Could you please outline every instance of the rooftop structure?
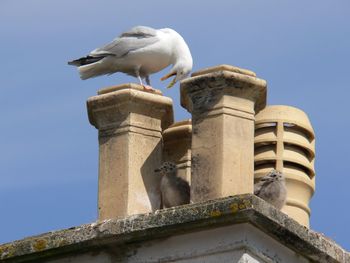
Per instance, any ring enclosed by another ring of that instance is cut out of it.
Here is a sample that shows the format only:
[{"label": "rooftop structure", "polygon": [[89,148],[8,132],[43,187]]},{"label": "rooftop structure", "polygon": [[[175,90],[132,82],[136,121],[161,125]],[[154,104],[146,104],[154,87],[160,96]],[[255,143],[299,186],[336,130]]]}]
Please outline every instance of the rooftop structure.
[{"label": "rooftop structure", "polygon": [[[126,84],[101,90],[87,101],[89,122],[98,129],[99,151],[98,221],[66,230],[52,232],[6,244],[0,245],[0,262],[49,262],[55,263],[102,262],[284,262],[350,262],[350,254],[327,237],[309,229],[310,209],[308,205],[315,188],[315,136],[310,122],[305,113],[298,109],[288,106],[266,106],[267,86],[266,81],[257,77],[254,72],[227,65],[221,65],[193,73],[191,77],[181,82],[181,103],[192,115],[191,120],[174,123],[172,100],[159,92],[149,93],[137,84]],[[153,172],[165,161],[172,161],[178,166],[179,176],[190,183],[191,190],[191,204],[161,210],[160,178]],[[268,203],[254,195],[254,183],[273,168],[285,174],[288,192],[286,205],[279,211]]]}]

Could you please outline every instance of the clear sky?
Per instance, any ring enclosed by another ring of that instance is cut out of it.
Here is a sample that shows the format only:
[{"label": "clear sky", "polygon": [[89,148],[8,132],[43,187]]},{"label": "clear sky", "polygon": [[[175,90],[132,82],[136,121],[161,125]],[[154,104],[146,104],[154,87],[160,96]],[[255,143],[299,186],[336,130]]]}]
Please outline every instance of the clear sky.
[{"label": "clear sky", "polygon": [[[349,209],[350,193],[350,175],[346,165],[350,163],[349,114],[350,4],[349,0],[271,1],[251,0],[179,1],[51,0],[0,0],[0,77],[0,112],[1,116],[0,147],[0,243],[6,242],[45,232],[92,222],[96,219],[98,150],[96,129],[88,123],[85,103],[88,97],[95,95],[98,89],[111,85],[136,81],[131,77],[120,74],[81,81],[75,68],[67,65],[67,61],[84,55],[135,25],[147,25],[157,28],[170,27],[182,34],[190,47],[194,60],[194,70],[225,63],[252,70],[268,82],[268,103],[290,105],[303,109],[309,116],[316,134],[316,192],[311,203],[312,212],[311,225],[313,229],[324,233],[346,248],[350,250],[350,213]],[[166,70],[151,77],[153,86],[162,89],[165,95],[174,98],[176,120],[190,117],[179,105],[179,90],[177,85],[169,92],[159,80]]]}]

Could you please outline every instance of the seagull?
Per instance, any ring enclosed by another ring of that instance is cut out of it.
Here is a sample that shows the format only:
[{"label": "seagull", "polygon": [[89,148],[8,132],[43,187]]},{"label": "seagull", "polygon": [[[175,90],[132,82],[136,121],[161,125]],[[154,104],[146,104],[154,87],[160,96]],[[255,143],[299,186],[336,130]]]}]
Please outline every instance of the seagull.
[{"label": "seagull", "polygon": [[[144,26],[137,26],[125,32],[108,44],[94,50],[88,56],[67,62],[71,65],[77,66],[80,74],[80,78],[84,80],[102,75],[109,75],[118,72],[122,72],[137,78],[146,91],[155,91],[150,85],[149,75],[160,71],[172,64],[170,72],[160,79],[163,81],[175,75],[175,77],[166,88],[171,88],[175,83],[187,77],[192,69],[193,63],[192,57],[188,46],[180,34],[171,28],[155,29]],[[146,80],[147,85],[143,84],[142,79]]]},{"label": "seagull", "polygon": [[190,204],[190,187],[188,182],[177,175],[177,168],[175,163],[169,162],[164,162],[161,167],[154,171],[162,176],[160,186],[162,202],[163,208],[167,208],[186,204]]},{"label": "seagull", "polygon": [[273,169],[268,174],[261,178],[259,182],[254,185],[254,194],[258,196],[268,202],[274,206],[279,210],[283,207],[286,201],[287,191],[285,184],[284,174],[277,171]]}]

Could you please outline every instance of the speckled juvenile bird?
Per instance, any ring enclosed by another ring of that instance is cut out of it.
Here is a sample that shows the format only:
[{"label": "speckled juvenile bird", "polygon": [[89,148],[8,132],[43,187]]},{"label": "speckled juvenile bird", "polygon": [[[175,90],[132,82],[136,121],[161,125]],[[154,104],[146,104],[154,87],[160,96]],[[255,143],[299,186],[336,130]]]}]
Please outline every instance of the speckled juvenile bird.
[{"label": "speckled juvenile bird", "polygon": [[258,196],[268,202],[274,206],[279,210],[282,208],[285,203],[287,194],[287,190],[285,184],[285,179],[283,173],[273,170],[272,171],[263,177],[262,177],[260,181],[254,185],[254,194]]},{"label": "speckled juvenile bird", "polygon": [[171,162],[164,162],[159,168],[154,171],[162,177],[161,180],[160,186],[162,202],[162,208],[167,208],[186,204],[190,203],[190,187],[187,181],[178,176],[177,172],[177,168],[175,164]]}]

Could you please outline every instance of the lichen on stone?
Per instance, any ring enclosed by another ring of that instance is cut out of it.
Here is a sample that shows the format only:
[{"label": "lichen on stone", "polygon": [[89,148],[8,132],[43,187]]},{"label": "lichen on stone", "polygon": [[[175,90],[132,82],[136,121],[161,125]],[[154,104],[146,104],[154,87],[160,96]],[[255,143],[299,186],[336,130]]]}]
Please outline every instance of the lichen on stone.
[{"label": "lichen on stone", "polygon": [[43,239],[37,239],[39,240],[35,240],[33,243],[33,247],[34,251],[39,252],[37,251],[41,251],[45,249],[47,245],[47,241]]},{"label": "lichen on stone", "polygon": [[213,217],[218,217],[222,215],[221,211],[219,210],[215,210],[211,211],[210,215]]}]

